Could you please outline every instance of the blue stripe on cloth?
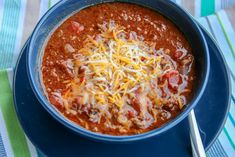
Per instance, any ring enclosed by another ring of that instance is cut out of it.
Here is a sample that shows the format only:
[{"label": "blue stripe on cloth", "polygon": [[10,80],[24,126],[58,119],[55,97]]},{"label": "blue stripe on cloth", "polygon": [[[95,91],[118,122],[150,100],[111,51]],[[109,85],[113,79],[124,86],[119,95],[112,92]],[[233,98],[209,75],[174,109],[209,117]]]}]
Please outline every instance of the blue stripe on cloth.
[{"label": "blue stripe on cloth", "polygon": [[1,31],[2,24],[2,20],[4,8],[4,0],[0,0],[0,29]]},{"label": "blue stripe on cloth", "polygon": [[214,144],[216,148],[219,152],[221,155],[221,156],[226,157],[228,156],[222,146],[219,140],[217,139],[215,143]]},{"label": "blue stripe on cloth", "polygon": [[20,9],[21,7],[21,1],[19,0],[8,0],[4,1],[4,8],[8,8],[6,9],[4,9],[1,26],[0,35],[0,41],[1,39],[0,46],[0,56],[1,54],[0,61],[0,68],[3,69],[11,67],[12,65],[13,54],[15,46],[17,30],[18,26]]},{"label": "blue stripe on cloth", "polygon": [[0,133],[0,157],[6,157],[5,146],[4,148],[3,141]]},{"label": "blue stripe on cloth", "polygon": [[233,94],[231,98],[231,99],[235,105],[235,99]]},{"label": "blue stripe on cloth", "polygon": [[209,150],[207,153],[207,156],[210,157],[227,157],[227,155],[220,143],[219,140],[216,140],[213,145]]},{"label": "blue stripe on cloth", "polygon": [[229,136],[230,137],[227,137],[231,139],[230,143],[234,146],[234,151],[235,149],[235,138],[234,134],[235,132],[235,128],[232,123],[230,118],[228,117],[225,124],[224,128],[226,129]]},{"label": "blue stripe on cloth", "polygon": [[231,24],[227,15],[225,11],[222,10],[222,11],[216,13],[216,15],[219,21],[225,35],[227,42],[229,44],[230,50],[232,51],[234,58],[235,56],[235,45],[231,43],[233,42],[231,41],[235,41],[235,33]]},{"label": "blue stripe on cloth", "polygon": [[224,131],[223,130],[219,136],[219,140],[221,144],[224,149],[225,151],[226,149],[226,154],[230,157],[232,157],[232,155],[230,155],[235,153],[235,152],[231,144],[230,144],[228,139]]},{"label": "blue stripe on cloth", "polygon": [[215,150],[217,149],[214,148],[214,144],[208,151],[207,153],[207,157],[217,157],[216,154]]},{"label": "blue stripe on cloth", "polygon": [[227,129],[226,128],[225,126],[223,130],[228,140],[230,145],[232,146],[233,150],[234,152],[235,150],[235,144],[231,138],[231,136],[229,134]]},{"label": "blue stripe on cloth", "polygon": [[233,126],[234,128],[235,126],[235,122],[230,112],[228,115],[228,116]]},{"label": "blue stripe on cloth", "polygon": [[235,75],[235,58],[233,57],[233,53],[232,53],[230,48],[227,42],[226,38],[219,22],[217,16],[213,15],[211,15],[206,18],[208,18],[209,24],[212,29],[212,33],[217,41],[218,44],[221,49],[228,66],[230,70],[231,74]]}]

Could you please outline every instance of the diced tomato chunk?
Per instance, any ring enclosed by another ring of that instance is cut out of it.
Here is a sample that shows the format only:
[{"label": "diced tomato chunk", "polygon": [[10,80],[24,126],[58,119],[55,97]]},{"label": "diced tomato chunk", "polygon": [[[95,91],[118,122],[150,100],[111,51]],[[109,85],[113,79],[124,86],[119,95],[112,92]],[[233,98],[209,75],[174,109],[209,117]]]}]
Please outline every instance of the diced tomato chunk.
[{"label": "diced tomato chunk", "polygon": [[179,50],[177,50],[174,54],[174,58],[177,59],[179,59],[183,54],[183,52]]},{"label": "diced tomato chunk", "polygon": [[80,68],[78,70],[78,74],[81,76],[83,76],[85,72],[85,70]]},{"label": "diced tomato chunk", "polygon": [[91,108],[86,107],[88,106],[82,105],[81,110],[82,112],[87,114],[88,116],[90,109]]},{"label": "diced tomato chunk", "polygon": [[135,115],[133,111],[128,110],[128,114],[129,118],[133,118]]},{"label": "diced tomato chunk", "polygon": [[80,79],[80,83],[87,81],[86,80],[86,78],[85,77],[81,77]]},{"label": "diced tomato chunk", "polygon": [[141,61],[144,61],[145,59],[145,57],[141,57]]},{"label": "diced tomato chunk", "polygon": [[74,31],[78,34],[82,31],[84,30],[84,26],[79,23],[75,21],[71,21],[71,25],[73,30]]},{"label": "diced tomato chunk", "polygon": [[175,70],[171,70],[173,71],[170,71],[163,75],[164,76],[162,77],[167,79],[174,75],[178,75],[179,73],[179,72]]},{"label": "diced tomato chunk", "polygon": [[64,108],[62,104],[57,100],[56,99],[54,96],[49,96],[50,103],[54,105],[54,106],[60,110],[63,110]]},{"label": "diced tomato chunk", "polygon": [[131,104],[134,109],[139,113],[140,111],[140,107],[139,100],[135,98],[133,99],[132,100]]},{"label": "diced tomato chunk", "polygon": [[162,97],[166,97],[167,94],[166,94],[164,90],[162,90]]},{"label": "diced tomato chunk", "polygon": [[172,71],[171,71],[164,75],[163,77],[165,77],[168,81],[169,88],[176,90],[181,82],[182,81],[180,75],[178,71],[174,70]]}]

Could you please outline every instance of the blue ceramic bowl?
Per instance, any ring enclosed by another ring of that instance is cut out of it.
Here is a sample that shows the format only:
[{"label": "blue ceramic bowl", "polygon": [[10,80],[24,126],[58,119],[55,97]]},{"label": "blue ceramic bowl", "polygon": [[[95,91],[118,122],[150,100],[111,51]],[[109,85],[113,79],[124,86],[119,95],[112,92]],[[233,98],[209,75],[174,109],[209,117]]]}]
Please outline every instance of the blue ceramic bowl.
[{"label": "blue ceramic bowl", "polygon": [[198,26],[194,21],[191,16],[175,4],[169,1],[163,0],[131,0],[133,1],[125,0],[120,0],[123,2],[133,3],[147,7],[152,9],[160,13],[169,19],[177,25],[179,29],[183,32],[186,37],[191,45],[195,57],[196,71],[196,75],[197,79],[195,82],[194,93],[191,101],[181,114],[171,121],[167,123],[159,128],[153,130],[142,134],[127,136],[114,136],[97,133],[92,132],[83,128],[67,119],[58,112],[50,103],[47,99],[43,91],[39,75],[42,52],[43,45],[53,29],[66,18],[70,16],[74,13],[89,6],[94,5],[101,3],[108,2],[113,2],[114,0],[69,0],[65,1],[62,1],[58,3],[47,12],[41,19],[34,30],[32,35],[28,49],[27,58],[27,71],[31,86],[37,98],[43,107],[59,122],[74,132],[79,134],[87,138],[97,141],[116,143],[128,142],[132,141],[136,141],[149,138],[153,136],[159,135],[165,132],[176,125],[186,117],[189,113],[197,104],[203,93],[208,80],[209,70],[210,69],[209,54],[207,44],[201,31]]}]

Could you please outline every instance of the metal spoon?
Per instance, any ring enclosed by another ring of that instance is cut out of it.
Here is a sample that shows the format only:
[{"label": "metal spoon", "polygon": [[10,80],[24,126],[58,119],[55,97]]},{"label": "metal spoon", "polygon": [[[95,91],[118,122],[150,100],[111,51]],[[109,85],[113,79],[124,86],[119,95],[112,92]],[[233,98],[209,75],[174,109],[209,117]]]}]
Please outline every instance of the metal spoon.
[{"label": "metal spoon", "polygon": [[204,149],[201,138],[198,127],[194,111],[193,109],[189,114],[188,118],[190,129],[190,137],[192,149],[193,155],[195,157],[206,157],[205,149]]}]

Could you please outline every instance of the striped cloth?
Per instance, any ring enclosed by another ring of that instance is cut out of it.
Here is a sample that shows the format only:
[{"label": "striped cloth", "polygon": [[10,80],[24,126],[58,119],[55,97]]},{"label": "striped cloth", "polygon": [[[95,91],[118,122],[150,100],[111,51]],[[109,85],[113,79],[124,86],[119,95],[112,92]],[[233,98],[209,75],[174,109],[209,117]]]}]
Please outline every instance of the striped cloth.
[{"label": "striped cloth", "polygon": [[[32,145],[23,132],[18,122],[16,114],[13,107],[12,86],[12,82],[13,70],[20,51],[23,45],[31,33],[38,19],[54,4],[59,0],[0,0],[0,70],[0,131],[0,157],[13,157],[44,156]],[[173,0],[178,4],[184,8],[194,16],[214,37],[217,40],[220,47],[231,71],[232,89],[233,94],[231,107],[225,127],[216,141],[207,153],[207,157],[235,157],[235,31],[235,6],[235,0]]]}]

